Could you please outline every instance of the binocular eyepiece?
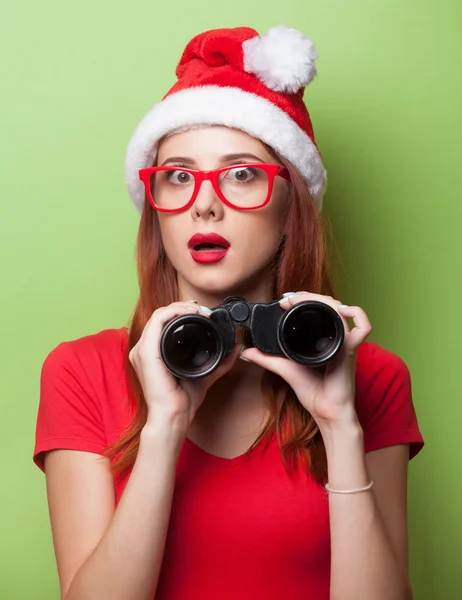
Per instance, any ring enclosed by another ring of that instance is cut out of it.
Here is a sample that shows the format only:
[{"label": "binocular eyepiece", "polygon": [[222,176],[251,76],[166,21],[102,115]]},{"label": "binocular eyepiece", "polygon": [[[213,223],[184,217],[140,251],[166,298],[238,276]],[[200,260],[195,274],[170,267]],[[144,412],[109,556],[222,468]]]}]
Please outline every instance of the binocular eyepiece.
[{"label": "binocular eyepiece", "polygon": [[183,315],[172,320],[163,330],[160,342],[160,351],[162,360],[171,373],[177,377],[190,379],[203,377],[213,372],[232,351],[235,341],[235,330],[241,326],[245,328],[246,347],[255,347],[268,354],[284,356],[296,362],[314,367],[323,365],[332,359],[339,351],[344,341],[344,328],[342,319],[334,309],[325,303],[316,301],[306,301],[298,303],[288,309],[283,309],[277,301],[269,303],[249,303],[243,297],[229,296],[213,310],[209,318],[198,314]]}]

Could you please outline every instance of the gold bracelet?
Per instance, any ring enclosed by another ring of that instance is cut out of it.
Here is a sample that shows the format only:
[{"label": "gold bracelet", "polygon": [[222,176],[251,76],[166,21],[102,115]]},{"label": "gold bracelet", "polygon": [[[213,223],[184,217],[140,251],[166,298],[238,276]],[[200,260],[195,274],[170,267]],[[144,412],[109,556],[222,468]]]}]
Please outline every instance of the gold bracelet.
[{"label": "gold bracelet", "polygon": [[344,494],[353,494],[369,490],[371,489],[374,483],[371,479],[371,481],[367,486],[360,488],[349,490],[337,490],[330,488],[329,484],[326,484],[325,487],[326,490],[331,493]]}]

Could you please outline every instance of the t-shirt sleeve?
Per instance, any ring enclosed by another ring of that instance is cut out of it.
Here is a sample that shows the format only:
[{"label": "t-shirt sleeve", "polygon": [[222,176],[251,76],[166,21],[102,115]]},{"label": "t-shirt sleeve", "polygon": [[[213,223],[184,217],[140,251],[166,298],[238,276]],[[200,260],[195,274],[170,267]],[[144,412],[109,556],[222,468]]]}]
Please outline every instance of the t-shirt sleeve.
[{"label": "t-shirt sleeve", "polygon": [[36,434],[33,462],[44,472],[44,452],[54,449],[69,449],[87,451],[101,454],[106,447],[106,442],[100,403],[91,383],[91,377],[81,363],[73,347],[73,342],[62,342],[48,354],[42,366],[40,381],[40,397],[36,425]]},{"label": "t-shirt sleeve", "polygon": [[356,408],[364,433],[365,452],[371,451],[398,444],[410,444],[410,459],[416,456],[424,446],[424,441],[419,427],[412,396],[412,386],[410,372],[405,362],[397,355],[377,345],[370,343],[368,351],[364,352],[362,369],[357,379],[357,401]]}]

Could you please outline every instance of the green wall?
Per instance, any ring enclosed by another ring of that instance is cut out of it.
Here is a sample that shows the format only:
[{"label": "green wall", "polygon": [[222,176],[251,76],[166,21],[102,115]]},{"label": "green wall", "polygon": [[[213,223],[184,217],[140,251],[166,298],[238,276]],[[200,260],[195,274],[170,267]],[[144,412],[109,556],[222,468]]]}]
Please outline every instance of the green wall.
[{"label": "green wall", "polygon": [[412,372],[415,403],[427,446],[410,467],[410,540],[412,577],[416,600],[451,600],[460,594],[461,519],[460,384],[460,318],[456,314],[460,299],[461,154],[460,149],[461,62],[460,1],[349,0],[293,1],[283,4],[266,0],[225,3],[178,0],[168,8],[159,3],[135,0],[128,3],[46,0],[8,3],[1,10],[0,213],[2,352],[0,387],[4,481],[0,497],[0,599],[58,600],[59,596],[43,475],[32,463],[40,368],[45,355],[59,342],[125,324],[137,296],[133,250],[139,217],[128,200],[123,177],[124,153],[129,138],[139,119],[173,84],[174,68],[186,42],[197,32],[214,27],[251,25],[261,32],[280,22],[299,28],[315,40],[320,56],[317,62],[319,74],[305,94],[331,181],[324,207],[331,219],[340,254],[341,301],[363,305],[374,325],[371,339],[404,357]]}]

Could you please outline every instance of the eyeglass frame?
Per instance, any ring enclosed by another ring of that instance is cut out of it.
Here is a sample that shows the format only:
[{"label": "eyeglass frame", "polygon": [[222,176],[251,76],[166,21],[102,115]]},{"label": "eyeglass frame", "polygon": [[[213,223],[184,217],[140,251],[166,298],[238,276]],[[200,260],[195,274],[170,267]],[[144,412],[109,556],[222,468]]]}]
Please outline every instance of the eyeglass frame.
[{"label": "eyeglass frame", "polygon": [[[270,163],[242,163],[209,170],[199,170],[186,168],[174,165],[170,165],[144,168],[139,170],[139,179],[143,182],[148,200],[153,208],[159,212],[174,213],[185,211],[193,205],[205,180],[211,181],[214,191],[222,202],[226,205],[232,208],[243,211],[254,210],[264,207],[270,200],[274,185],[274,178],[279,175],[290,183],[291,179],[287,167],[281,165]],[[237,168],[258,168],[264,170],[268,177],[268,193],[264,202],[258,206],[252,207],[242,207],[232,204],[224,195],[219,185],[219,175],[223,172]],[[160,207],[155,203],[150,186],[150,178],[153,173],[167,170],[170,171],[174,170],[192,174],[194,176],[195,186],[190,200],[185,205],[178,209],[169,209]]]}]

